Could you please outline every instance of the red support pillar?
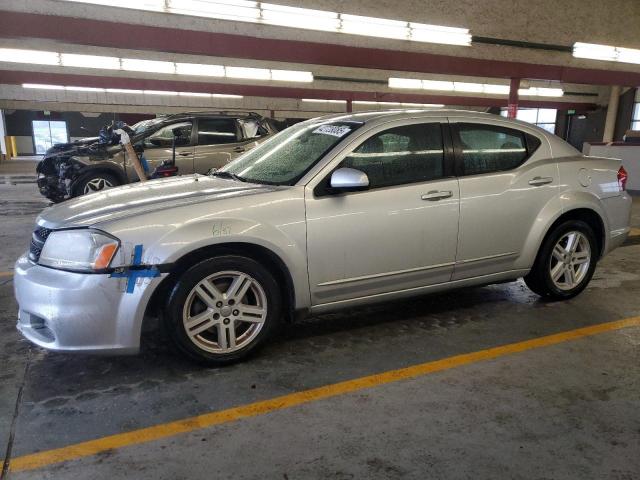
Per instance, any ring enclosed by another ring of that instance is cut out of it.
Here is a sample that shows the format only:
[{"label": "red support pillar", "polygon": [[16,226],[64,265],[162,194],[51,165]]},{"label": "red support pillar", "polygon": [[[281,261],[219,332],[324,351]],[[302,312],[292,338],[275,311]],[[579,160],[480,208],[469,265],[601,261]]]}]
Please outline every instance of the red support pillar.
[{"label": "red support pillar", "polygon": [[508,105],[508,118],[512,119],[516,118],[518,106],[518,91],[520,87],[520,78],[511,78]]},{"label": "red support pillar", "polygon": [[353,112],[352,100],[350,99],[348,99],[346,105],[346,111],[349,113]]}]

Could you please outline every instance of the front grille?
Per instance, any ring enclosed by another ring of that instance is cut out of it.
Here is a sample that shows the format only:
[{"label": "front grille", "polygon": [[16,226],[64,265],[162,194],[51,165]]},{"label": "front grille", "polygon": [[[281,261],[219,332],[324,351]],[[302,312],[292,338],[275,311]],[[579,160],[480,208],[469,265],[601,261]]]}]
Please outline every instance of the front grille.
[{"label": "front grille", "polygon": [[37,263],[39,259],[42,249],[47,238],[53,230],[42,227],[39,227],[34,230],[30,244],[29,254],[29,258],[32,262]]}]

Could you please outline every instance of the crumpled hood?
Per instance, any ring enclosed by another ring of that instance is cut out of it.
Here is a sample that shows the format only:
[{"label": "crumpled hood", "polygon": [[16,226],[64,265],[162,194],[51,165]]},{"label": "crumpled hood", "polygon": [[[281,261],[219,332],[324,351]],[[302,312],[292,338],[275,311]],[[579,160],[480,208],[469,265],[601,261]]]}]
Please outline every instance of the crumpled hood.
[{"label": "crumpled hood", "polygon": [[85,226],[165,209],[201,202],[269,192],[281,187],[254,184],[197,174],[193,175],[146,181],[142,183],[135,183],[80,197],[49,207],[42,211],[37,220],[38,225],[50,228]]}]

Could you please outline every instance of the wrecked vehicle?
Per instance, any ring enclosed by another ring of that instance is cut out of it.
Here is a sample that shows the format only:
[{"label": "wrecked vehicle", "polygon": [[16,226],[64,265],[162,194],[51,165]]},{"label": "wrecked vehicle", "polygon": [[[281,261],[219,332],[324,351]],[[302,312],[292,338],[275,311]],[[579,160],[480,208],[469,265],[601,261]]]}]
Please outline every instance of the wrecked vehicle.
[{"label": "wrecked vehicle", "polygon": [[39,192],[55,203],[74,197],[137,181],[138,176],[119,142],[119,136],[113,132],[118,128],[125,128],[130,136],[135,150],[148,170],[152,172],[165,163],[173,162],[174,154],[178,174],[205,173],[212,169],[220,168],[242,153],[252,148],[276,132],[276,128],[267,119],[256,113],[198,112],[189,112],[164,116],[140,122],[131,127],[117,122],[101,130],[99,137],[93,137],[66,144],[59,144],[48,150],[37,167]]}]

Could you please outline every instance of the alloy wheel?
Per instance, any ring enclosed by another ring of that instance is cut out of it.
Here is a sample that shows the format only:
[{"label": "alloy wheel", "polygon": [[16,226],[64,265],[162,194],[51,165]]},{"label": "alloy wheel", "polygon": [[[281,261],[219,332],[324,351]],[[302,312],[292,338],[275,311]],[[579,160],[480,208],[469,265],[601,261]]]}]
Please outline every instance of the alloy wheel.
[{"label": "alloy wheel", "polygon": [[85,184],[83,193],[87,194],[111,188],[114,186],[108,179],[98,177],[90,180]]},{"label": "alloy wheel", "polygon": [[241,349],[249,344],[258,336],[264,325],[267,315],[267,301],[264,289],[253,277],[238,271],[224,271],[208,276],[196,284],[188,294],[183,310],[183,325],[188,338],[200,349],[216,354],[227,354]]},{"label": "alloy wheel", "polygon": [[582,233],[578,231],[570,231],[561,237],[556,244],[553,249],[549,265],[550,276],[553,283],[558,289],[565,291],[571,290],[580,285],[588,273],[591,261],[591,248],[588,238]]}]

